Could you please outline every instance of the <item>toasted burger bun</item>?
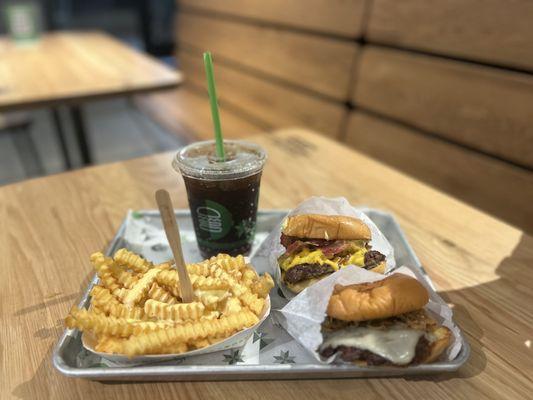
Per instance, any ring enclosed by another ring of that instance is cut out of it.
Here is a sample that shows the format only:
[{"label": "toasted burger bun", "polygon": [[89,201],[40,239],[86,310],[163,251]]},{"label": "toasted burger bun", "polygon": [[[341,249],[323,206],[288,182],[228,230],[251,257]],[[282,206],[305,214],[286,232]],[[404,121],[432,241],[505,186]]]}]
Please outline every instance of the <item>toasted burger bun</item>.
[{"label": "toasted burger bun", "polygon": [[442,326],[431,332],[434,336],[434,340],[430,342],[430,351],[428,355],[425,359],[421,360],[421,363],[430,363],[436,361],[440,356],[448,347],[450,344],[452,335],[450,330],[446,327]]},{"label": "toasted burger bun", "polygon": [[386,262],[384,261],[374,267],[367,269],[373,272],[381,274],[385,274],[386,268]]},{"label": "toasted burger bun", "polygon": [[429,302],[429,295],[424,286],[415,279],[403,274],[396,273],[380,281],[346,286],[336,285],[327,307],[327,315],[333,318],[346,321],[362,321],[387,318],[423,308]]},{"label": "toasted burger bun", "polygon": [[[285,272],[282,272],[282,281],[284,282],[288,289],[295,293],[299,293],[308,287],[319,281],[321,279],[325,278],[330,275],[328,274],[321,277],[313,278],[295,283],[291,283],[285,282],[283,277]],[[382,274],[384,274],[386,266],[386,262],[382,262],[371,269],[369,269],[370,271]]]},{"label": "toasted burger bun", "polygon": [[[285,282],[285,284],[289,290],[293,292],[294,293],[299,293],[308,287],[319,281],[321,278],[312,278],[311,279],[305,280],[295,283],[291,283]],[[326,277],[330,275],[325,275],[322,278],[325,278]]]},{"label": "toasted burger bun", "polygon": [[370,228],[359,219],[346,216],[334,215],[304,214],[288,217],[282,230],[285,235],[302,238],[333,240],[371,240],[371,235]]}]

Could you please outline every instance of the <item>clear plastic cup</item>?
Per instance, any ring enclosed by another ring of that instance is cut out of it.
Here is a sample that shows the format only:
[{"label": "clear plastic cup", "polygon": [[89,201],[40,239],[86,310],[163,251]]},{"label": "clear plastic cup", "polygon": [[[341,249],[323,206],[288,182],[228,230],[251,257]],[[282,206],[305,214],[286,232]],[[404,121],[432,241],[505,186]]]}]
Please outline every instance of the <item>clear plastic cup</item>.
[{"label": "clear plastic cup", "polygon": [[197,142],[183,148],[176,155],[173,161],[173,167],[183,176],[199,249],[203,257],[207,258],[220,253],[235,255],[249,253],[254,238],[261,176],[267,153],[259,146],[245,141],[224,140],[226,160],[221,162],[216,155],[214,141]]}]

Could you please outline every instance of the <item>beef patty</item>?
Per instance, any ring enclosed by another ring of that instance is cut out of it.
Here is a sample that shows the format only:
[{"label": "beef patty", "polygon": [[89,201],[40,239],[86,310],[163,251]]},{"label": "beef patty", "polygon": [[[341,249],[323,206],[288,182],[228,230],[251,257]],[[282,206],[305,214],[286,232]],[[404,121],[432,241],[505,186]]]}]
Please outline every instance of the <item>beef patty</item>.
[{"label": "beef patty", "polygon": [[[334,272],[333,268],[329,265],[325,264],[322,265],[318,264],[310,264],[306,263],[295,266],[286,271],[283,279],[288,283],[294,284],[306,280],[322,276]],[[369,269],[377,265],[385,260],[385,256],[377,250],[370,250],[365,253],[364,260],[365,268]]]},{"label": "beef patty", "polygon": [[384,261],[386,257],[381,253],[378,251],[374,250],[370,250],[365,253],[364,258],[364,265],[365,269],[368,269],[373,267],[379,264]]},{"label": "beef patty", "polygon": [[[395,365],[387,359],[369,351],[360,349],[355,347],[343,346],[339,346],[334,348],[330,347],[325,348],[319,353],[324,357],[328,358],[337,352],[341,359],[346,362],[363,361],[370,365]],[[419,364],[422,360],[426,359],[430,351],[430,345],[427,339],[423,336],[421,336],[417,343],[415,350],[415,355],[412,361],[408,365],[414,365]]]},{"label": "beef patty", "polygon": [[284,277],[285,282],[293,284],[309,279],[314,278],[334,272],[333,268],[326,264],[322,265],[318,264],[301,264],[291,268],[285,272]]}]

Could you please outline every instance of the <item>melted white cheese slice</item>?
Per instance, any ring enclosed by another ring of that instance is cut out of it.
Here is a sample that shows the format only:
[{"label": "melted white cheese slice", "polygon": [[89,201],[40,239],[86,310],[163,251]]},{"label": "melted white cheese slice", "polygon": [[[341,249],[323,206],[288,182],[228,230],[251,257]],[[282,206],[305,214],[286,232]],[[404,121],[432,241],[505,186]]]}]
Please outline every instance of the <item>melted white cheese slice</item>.
[{"label": "melted white cheese slice", "polygon": [[394,328],[386,330],[382,330],[363,327],[353,327],[334,332],[327,336],[320,348],[332,347],[333,348],[340,346],[355,347],[363,350],[367,350],[389,360],[393,363],[399,365],[404,365],[409,363],[414,359],[417,342],[424,333],[423,331],[404,328]]}]

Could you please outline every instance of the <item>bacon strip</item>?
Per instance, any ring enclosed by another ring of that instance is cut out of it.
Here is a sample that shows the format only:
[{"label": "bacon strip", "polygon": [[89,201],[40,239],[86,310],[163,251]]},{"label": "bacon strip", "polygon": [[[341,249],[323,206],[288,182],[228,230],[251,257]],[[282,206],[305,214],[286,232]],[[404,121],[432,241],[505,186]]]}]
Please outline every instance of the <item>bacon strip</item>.
[{"label": "bacon strip", "polygon": [[320,248],[326,257],[328,258],[332,257],[337,254],[341,253],[351,246],[348,242],[340,240],[337,240],[332,243]]},{"label": "bacon strip", "polygon": [[328,259],[346,250],[350,245],[349,241],[339,240],[330,241],[321,239],[313,239],[301,240],[298,238],[287,236],[282,233],[280,240],[281,244],[286,248],[286,254],[290,255],[298,252],[305,247],[310,246],[321,250]]},{"label": "bacon strip", "polygon": [[292,242],[286,249],[286,254],[291,254],[296,253],[305,247],[305,242],[301,241],[294,241],[296,242]]}]

